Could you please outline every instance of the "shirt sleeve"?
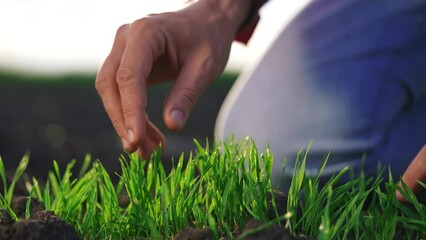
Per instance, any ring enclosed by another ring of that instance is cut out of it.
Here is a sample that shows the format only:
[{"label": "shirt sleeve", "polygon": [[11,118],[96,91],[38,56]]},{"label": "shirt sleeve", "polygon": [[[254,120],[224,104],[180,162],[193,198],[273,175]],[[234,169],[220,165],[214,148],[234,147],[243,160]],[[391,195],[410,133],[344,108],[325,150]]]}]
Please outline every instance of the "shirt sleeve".
[{"label": "shirt sleeve", "polygon": [[262,6],[268,0],[251,0],[252,2],[251,10],[246,22],[245,22],[236,34],[235,36],[235,40],[242,43],[247,44],[247,43],[251,37],[255,29],[260,18],[259,11],[259,10]]}]

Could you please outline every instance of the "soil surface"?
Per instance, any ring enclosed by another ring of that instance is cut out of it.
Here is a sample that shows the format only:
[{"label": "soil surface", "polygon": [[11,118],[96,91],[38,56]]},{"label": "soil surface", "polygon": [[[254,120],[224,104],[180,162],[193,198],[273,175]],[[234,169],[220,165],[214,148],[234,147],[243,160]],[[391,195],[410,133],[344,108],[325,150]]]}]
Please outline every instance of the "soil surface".
[{"label": "soil surface", "polygon": [[15,221],[9,213],[4,209],[0,209],[0,239],[7,239],[16,240],[20,239],[33,240],[56,240],[60,239],[67,240],[76,240],[80,239],[74,229],[63,220],[50,211],[46,211],[42,203],[31,199],[30,208],[30,214],[29,218],[25,218],[25,211],[28,198],[26,197],[18,197],[12,201],[12,208],[19,218],[21,220]]},{"label": "soil surface", "polygon": [[[288,230],[283,226],[284,222],[280,225],[276,224],[263,229],[259,231],[253,231],[257,228],[260,227],[263,223],[254,219],[249,219],[243,229],[238,233],[234,234],[234,239],[257,240],[270,240],[274,239],[279,240],[312,240],[317,238],[308,237],[304,235],[292,236]],[[176,240],[197,240],[214,239],[213,232],[208,228],[198,229],[191,227],[185,229],[179,233],[173,238]],[[287,196],[281,192],[277,191],[274,191],[277,212],[280,216],[286,213],[287,205]],[[269,218],[272,219],[276,216],[275,210],[272,209],[272,203],[270,199],[269,204],[270,207],[268,213]]]},{"label": "soil surface", "polygon": [[[28,200],[28,197],[18,197],[12,200],[11,208],[20,220],[16,221],[13,218],[5,209],[0,209],[0,239],[13,239],[48,240],[52,239],[75,240],[80,239],[75,230],[62,219],[57,216],[52,212],[46,211],[43,203],[31,198],[29,217],[27,219],[25,211]],[[294,236],[284,227],[284,222],[266,227],[262,226],[263,223],[254,219],[249,219],[241,231],[234,233],[233,239],[258,240],[315,240],[317,237],[308,236],[301,234]],[[207,227],[202,229],[198,229],[193,227],[187,227],[173,237],[174,240],[200,240],[215,239],[214,235],[211,229]],[[277,212],[280,216],[286,213],[286,209],[287,197],[281,192],[275,191],[274,193],[277,206]],[[398,224],[394,239],[398,240],[405,239],[406,233],[402,224]],[[275,211],[270,208],[268,215],[272,220],[276,215]]]}]

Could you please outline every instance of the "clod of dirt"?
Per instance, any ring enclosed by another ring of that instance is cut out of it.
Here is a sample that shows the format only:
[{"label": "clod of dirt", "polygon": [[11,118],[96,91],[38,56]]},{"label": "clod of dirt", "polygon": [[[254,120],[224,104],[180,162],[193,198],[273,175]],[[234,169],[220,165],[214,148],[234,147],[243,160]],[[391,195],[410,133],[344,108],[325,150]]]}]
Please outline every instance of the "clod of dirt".
[{"label": "clod of dirt", "polygon": [[197,229],[192,227],[188,227],[180,232],[176,235],[175,235],[173,239],[176,240],[207,240],[212,239],[214,238],[212,230],[209,228]]},{"label": "clod of dirt", "polygon": [[0,211],[0,225],[8,225],[13,223],[14,221],[10,214],[9,213],[6,209],[1,208]]},{"label": "clod of dirt", "polygon": [[[25,212],[27,203],[30,197],[26,197],[22,196],[21,197],[17,197],[13,199],[11,205],[12,209],[16,215],[20,218],[25,218]],[[29,208],[30,215],[32,215],[40,211],[45,210],[45,207],[43,203],[31,197],[30,202],[30,210]]]},{"label": "clod of dirt", "polygon": [[73,228],[70,226],[63,220],[50,211],[46,211],[42,203],[31,198],[30,209],[30,215],[29,219],[25,219],[25,209],[27,204],[28,198],[24,197],[19,197],[12,201],[11,207],[20,219],[16,223],[9,213],[4,209],[0,209],[0,239],[8,239],[13,240],[17,239],[40,240],[60,239],[67,240],[78,240],[79,237]]},{"label": "clod of dirt", "polygon": [[[287,202],[288,196],[283,193],[279,191],[275,190],[274,189],[273,193],[275,201],[275,204],[278,216],[281,216],[287,213]],[[275,219],[277,215],[276,214],[275,209],[271,206],[273,206],[273,201],[272,203],[271,195],[268,195],[267,203],[268,205],[268,217],[271,219]]]},{"label": "clod of dirt", "polygon": [[[258,232],[251,234],[244,238],[246,240],[268,240],[272,239],[283,240],[292,240],[297,239],[292,236],[288,230],[281,226],[277,225],[273,225],[269,227]],[[247,233],[245,232],[255,229],[263,224],[262,223],[262,222],[255,220],[251,219],[247,223],[241,234]]]}]

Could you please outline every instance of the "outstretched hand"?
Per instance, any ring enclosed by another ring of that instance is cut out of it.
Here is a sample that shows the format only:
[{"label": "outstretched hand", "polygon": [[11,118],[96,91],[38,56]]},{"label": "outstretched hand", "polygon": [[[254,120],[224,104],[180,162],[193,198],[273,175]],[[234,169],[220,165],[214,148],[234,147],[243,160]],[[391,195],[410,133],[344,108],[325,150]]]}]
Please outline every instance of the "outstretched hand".
[{"label": "outstretched hand", "polygon": [[167,127],[172,130],[180,130],[185,124],[187,118],[198,99],[207,86],[222,72],[227,62],[232,41],[239,26],[248,13],[250,1],[242,0],[201,0],[196,3],[180,11],[152,15],[122,26],[118,29],[112,49],[100,70],[96,80],[96,89],[101,97],[107,113],[126,150],[130,152],[136,151],[146,159],[157,147],[160,142],[165,147],[165,137],[154,124],[150,121],[146,112],[147,102],[146,90],[149,85],[171,80],[174,82],[164,103],[163,118]]}]

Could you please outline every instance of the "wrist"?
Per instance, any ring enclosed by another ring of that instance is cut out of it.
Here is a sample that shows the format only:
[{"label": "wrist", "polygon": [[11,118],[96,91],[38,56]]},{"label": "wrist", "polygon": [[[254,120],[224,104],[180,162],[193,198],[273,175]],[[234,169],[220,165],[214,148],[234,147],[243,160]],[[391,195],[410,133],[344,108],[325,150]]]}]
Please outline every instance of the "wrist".
[{"label": "wrist", "polygon": [[192,11],[200,20],[208,22],[216,25],[220,28],[223,33],[228,31],[231,35],[235,35],[235,34],[247,20],[249,16],[253,0],[199,0],[185,10]]},{"label": "wrist", "polygon": [[251,11],[251,7],[253,0],[211,0],[218,3],[219,1],[220,7],[226,15],[226,17],[233,28],[235,33],[246,23]]}]

